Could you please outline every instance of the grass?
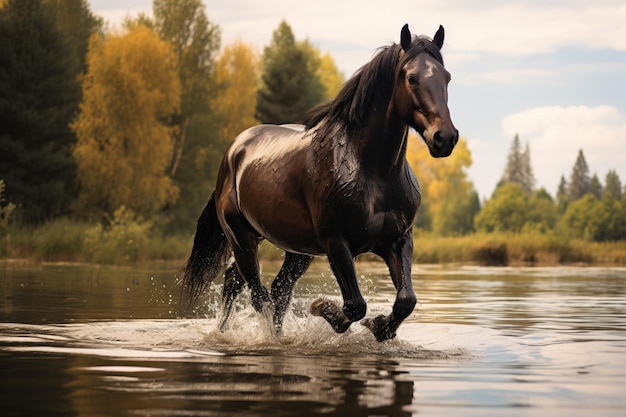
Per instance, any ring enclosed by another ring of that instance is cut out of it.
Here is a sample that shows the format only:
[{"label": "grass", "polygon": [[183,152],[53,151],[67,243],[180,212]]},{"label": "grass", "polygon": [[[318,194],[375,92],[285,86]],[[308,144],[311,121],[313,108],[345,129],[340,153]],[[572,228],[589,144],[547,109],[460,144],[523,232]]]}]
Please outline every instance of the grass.
[{"label": "grass", "polygon": [[[0,237],[0,258],[24,258],[36,261],[65,261],[88,262],[103,264],[130,264],[158,260],[185,262],[190,252],[194,236],[177,236],[165,235],[152,228],[151,224],[121,213],[108,227],[65,219],[59,219],[36,228],[10,226],[6,234]],[[548,265],[571,264],[608,265],[626,265],[626,241],[612,242],[594,242],[564,239],[552,233],[531,232],[520,234],[479,234],[456,237],[442,237],[416,231],[414,235],[413,262],[424,264],[472,264],[501,266],[508,265]],[[280,261],[283,255],[282,251],[267,243],[262,243],[259,249],[260,259],[267,261]],[[378,260],[375,256],[364,255],[359,259]]]},{"label": "grass", "polygon": [[414,239],[414,263],[469,263],[493,266],[518,265],[594,264],[626,265],[626,241],[612,242],[591,242],[583,240],[563,239],[552,233],[529,232],[520,234],[477,234],[459,237],[440,237],[428,235],[417,235]]}]

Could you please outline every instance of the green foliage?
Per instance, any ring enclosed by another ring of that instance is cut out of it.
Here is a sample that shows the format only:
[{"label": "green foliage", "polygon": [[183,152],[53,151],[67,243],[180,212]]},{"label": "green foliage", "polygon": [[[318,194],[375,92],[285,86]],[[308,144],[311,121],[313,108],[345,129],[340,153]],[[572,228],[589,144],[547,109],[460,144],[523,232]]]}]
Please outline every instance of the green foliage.
[{"label": "green foliage", "polygon": [[565,236],[572,238],[592,239],[594,233],[594,217],[597,216],[600,209],[600,202],[595,196],[588,194],[583,197],[571,203],[561,218],[558,225],[558,230]]},{"label": "green foliage", "polygon": [[12,220],[13,215],[15,210],[15,205],[10,202],[7,203],[4,196],[5,188],[4,180],[0,179],[0,255],[4,255],[6,251],[5,244],[8,237],[9,226]]},{"label": "green foliage", "polygon": [[37,259],[49,261],[65,261],[76,260],[76,254],[83,254],[83,242],[89,226],[85,223],[75,221],[65,217],[50,221],[36,228],[33,233],[36,238],[32,249],[34,254]]},{"label": "green foliage", "polygon": [[176,203],[167,207],[168,229],[173,232],[192,231],[198,216],[215,181],[222,155],[232,138],[223,138],[221,135],[225,117],[221,112],[215,111],[215,104],[223,90],[216,80],[216,56],[219,50],[221,41],[220,28],[208,20],[203,2],[199,0],[153,0],[154,19],[148,23],[159,34],[161,38],[172,45],[179,62],[178,72],[182,88],[180,111],[171,115],[170,122],[174,129],[174,144],[169,165],[169,174],[179,190],[179,197]]},{"label": "green foliage", "polygon": [[73,63],[74,56],[68,42],[58,28],[53,8],[39,0],[10,0],[0,10],[0,106],[0,175],[8,184],[7,197],[18,206],[23,219],[28,222],[39,222],[58,216],[67,211],[75,193],[73,182],[76,168],[70,151],[76,140],[68,125],[74,116],[80,99],[80,88],[76,80],[76,67]]},{"label": "green foliage", "polygon": [[526,144],[526,148],[522,152],[518,134],[515,135],[508,156],[504,174],[501,183],[513,183],[517,184],[529,195],[533,192],[535,180],[530,159],[530,149],[528,144]]},{"label": "green foliage", "polygon": [[533,193],[528,203],[528,217],[524,228],[544,232],[548,232],[554,229],[558,216],[558,211],[553,199],[545,189],[541,188]]},{"label": "green foliage", "polygon": [[456,263],[488,265],[492,266],[515,265],[533,265],[606,262],[613,263],[623,263],[626,259],[626,244],[605,244],[590,249],[590,243],[584,240],[570,239],[564,239],[556,233],[549,232],[525,231],[521,233],[481,233],[459,237],[443,237],[430,234],[415,234],[414,239],[414,247],[413,260],[417,263]]},{"label": "green foliage", "polygon": [[595,196],[596,198],[600,199],[602,195],[603,191],[603,188],[597,175],[598,174],[594,174],[590,181],[589,188],[589,193]]},{"label": "green foliage", "polygon": [[85,59],[88,48],[89,39],[93,33],[101,31],[103,27],[103,21],[100,17],[93,15],[89,8],[89,2],[86,0],[44,0],[49,3],[55,12],[58,27],[67,42],[71,56],[71,65],[76,76],[86,71],[86,63]]},{"label": "green foliage", "polygon": [[264,49],[262,71],[262,82],[258,92],[256,112],[256,118],[263,123],[281,124],[299,122],[310,108],[324,99],[325,89],[317,73],[317,67],[310,61],[316,57],[310,53],[311,49],[306,42],[302,44],[297,44],[291,27],[284,20],[274,32],[271,44]]},{"label": "green foliage", "polygon": [[151,223],[137,216],[131,211],[122,206],[114,214],[108,225],[97,224],[86,231],[84,239],[84,250],[88,260],[93,262],[110,264],[115,263],[120,263],[135,262],[139,260],[140,256],[146,253],[146,249],[148,245],[148,239]]},{"label": "green foliage", "polygon": [[600,200],[591,194],[587,194],[582,198],[570,204],[567,210],[562,217],[559,223],[559,230],[565,236],[572,238],[582,238],[594,241],[610,241],[625,240],[626,234],[626,204],[622,201],[615,199],[612,195],[607,193]]},{"label": "green foliage", "polygon": [[570,176],[568,192],[568,197],[570,201],[575,201],[581,198],[590,192],[591,192],[591,179],[589,175],[589,169],[582,150],[580,149],[575,163]]},{"label": "green foliage", "polygon": [[621,200],[623,195],[622,191],[622,187],[620,179],[616,171],[614,170],[609,170],[606,176],[605,183],[604,194],[608,194],[617,200]]},{"label": "green foliage", "polygon": [[517,183],[506,183],[495,190],[491,199],[486,202],[483,208],[478,214],[475,219],[475,226],[478,231],[490,233],[491,232],[520,232],[523,228],[527,220],[528,196]]},{"label": "green foliage", "polygon": [[543,233],[553,229],[557,216],[557,209],[550,195],[542,188],[529,197],[517,183],[506,183],[495,190],[491,199],[486,202],[483,208],[475,218],[475,226],[478,231],[487,233],[496,232],[506,232],[519,233],[525,230],[535,230]]}]

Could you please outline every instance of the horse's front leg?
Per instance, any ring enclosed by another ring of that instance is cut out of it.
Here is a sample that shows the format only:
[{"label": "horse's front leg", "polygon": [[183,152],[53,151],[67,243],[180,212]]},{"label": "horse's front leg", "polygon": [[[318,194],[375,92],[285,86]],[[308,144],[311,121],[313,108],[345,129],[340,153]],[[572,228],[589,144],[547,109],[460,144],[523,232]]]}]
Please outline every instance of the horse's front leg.
[{"label": "horse's front leg", "polygon": [[366,310],[366,304],[360,292],[357,281],[354,263],[354,259],[346,242],[342,239],[329,241],[327,248],[327,253],[330,265],[337,280],[341,290],[344,302],[343,307],[341,307],[331,300],[323,299],[318,299],[311,304],[310,310],[313,315],[320,316],[327,320],[337,333],[343,333],[350,327],[351,323],[360,320],[365,316]]},{"label": "horse's front leg", "polygon": [[389,248],[384,251],[377,252],[385,261],[389,269],[391,277],[397,290],[397,294],[391,314],[387,316],[380,315],[372,319],[367,319],[362,321],[363,325],[370,329],[378,341],[382,341],[394,338],[396,335],[396,330],[405,318],[411,314],[416,304],[417,300],[412,284],[411,276],[412,256],[413,246],[412,231],[409,230]]}]

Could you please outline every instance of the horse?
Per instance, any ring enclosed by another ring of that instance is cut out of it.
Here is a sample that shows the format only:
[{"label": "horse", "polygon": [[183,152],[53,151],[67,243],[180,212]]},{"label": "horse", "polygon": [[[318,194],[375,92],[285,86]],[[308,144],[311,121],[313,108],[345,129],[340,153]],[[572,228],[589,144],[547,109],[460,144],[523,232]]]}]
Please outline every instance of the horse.
[{"label": "horse", "polygon": [[[192,251],[183,271],[182,282],[192,303],[217,276],[224,276],[223,310],[218,329],[225,331],[234,300],[246,285],[250,288],[252,305],[257,312],[270,312],[275,333],[281,335],[283,322],[295,285],[316,256],[326,256],[341,291],[344,305],[329,299],[319,298],[310,305],[310,314],[323,317],[338,334],[344,332],[358,320],[380,341],[394,338],[401,322],[412,313],[417,301],[411,278],[413,243],[412,228],[421,200],[419,185],[406,159],[408,131],[411,127],[420,134],[434,158],[450,156],[460,134],[452,122],[447,102],[450,73],[445,69],[441,52],[444,41],[444,29],[441,25],[433,38],[412,35],[406,23],[401,29],[400,42],[383,47],[345,83],[336,98],[314,107],[299,125],[261,125],[249,128],[236,137],[225,153],[219,169],[215,188],[198,220]],[[362,253],[372,253],[384,259],[397,292],[391,314],[365,319],[367,304],[360,291],[355,269],[355,258]],[[264,238],[285,252],[284,261],[269,290],[261,283],[257,247]]]}]

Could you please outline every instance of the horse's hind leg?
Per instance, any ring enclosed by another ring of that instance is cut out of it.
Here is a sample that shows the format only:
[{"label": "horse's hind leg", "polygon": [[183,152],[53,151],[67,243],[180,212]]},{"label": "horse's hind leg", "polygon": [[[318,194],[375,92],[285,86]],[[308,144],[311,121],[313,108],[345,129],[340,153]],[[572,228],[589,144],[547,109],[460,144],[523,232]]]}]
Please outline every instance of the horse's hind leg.
[{"label": "horse's hind leg", "polygon": [[296,281],[306,272],[314,257],[306,255],[286,252],[283,264],[278,274],[271,287],[271,295],[275,309],[273,319],[273,323],[276,333],[280,334],[282,330],[282,326],[285,314],[290,302]]},{"label": "horse's hind leg", "polygon": [[219,325],[219,330],[223,332],[226,330],[228,320],[230,316],[234,302],[237,297],[242,291],[245,284],[245,281],[239,272],[235,264],[233,262],[225,272],[224,285],[222,295],[223,310]]},{"label": "horse's hind leg", "polygon": [[251,297],[253,306],[257,312],[262,312],[267,305],[271,305],[271,300],[268,292],[261,282],[260,275],[259,265],[257,256],[260,239],[243,216],[238,213],[225,215],[227,225],[224,229],[231,242],[235,263],[239,272],[244,279],[251,292]]}]

